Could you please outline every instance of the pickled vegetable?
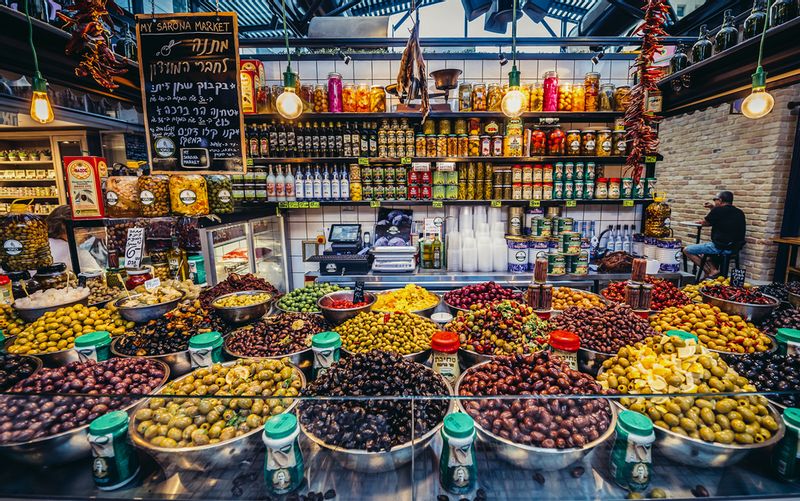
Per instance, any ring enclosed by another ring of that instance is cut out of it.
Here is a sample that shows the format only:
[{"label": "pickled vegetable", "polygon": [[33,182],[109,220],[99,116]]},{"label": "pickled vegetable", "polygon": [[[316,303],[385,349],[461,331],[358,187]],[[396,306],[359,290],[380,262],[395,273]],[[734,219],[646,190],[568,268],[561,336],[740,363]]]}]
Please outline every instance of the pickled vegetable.
[{"label": "pickled vegetable", "polygon": [[165,175],[146,175],[138,178],[138,183],[139,197],[141,204],[141,215],[148,217],[159,217],[169,215],[170,208],[169,199],[169,177]]},{"label": "pickled vegetable", "polygon": [[20,271],[31,270],[50,265],[53,261],[48,240],[48,227],[43,218],[26,212],[11,212],[3,217],[0,226],[0,242],[3,246],[0,250],[0,266],[7,271]]},{"label": "pickled vegetable", "polygon": [[234,212],[234,205],[232,195],[232,182],[230,176],[224,175],[208,175],[206,179],[209,202],[209,207],[211,212],[217,214],[229,214]]},{"label": "pickled vegetable", "polygon": [[106,215],[109,217],[137,217],[140,213],[140,207],[138,181],[137,176],[109,176],[106,181],[105,195],[106,205]]},{"label": "pickled vegetable", "polygon": [[169,180],[171,208],[174,214],[192,216],[207,215],[209,212],[209,205],[205,178],[200,175],[171,175]]}]

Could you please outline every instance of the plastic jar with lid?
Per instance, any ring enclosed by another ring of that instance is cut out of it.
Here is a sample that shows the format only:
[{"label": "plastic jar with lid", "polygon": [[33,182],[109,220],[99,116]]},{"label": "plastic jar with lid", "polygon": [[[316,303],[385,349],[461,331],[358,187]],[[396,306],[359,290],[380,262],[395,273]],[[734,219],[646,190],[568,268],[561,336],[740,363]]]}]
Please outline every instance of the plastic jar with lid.
[{"label": "plastic jar with lid", "polygon": [[386,112],[386,93],[382,85],[373,85],[370,89],[370,96],[369,111],[375,113],[381,113]]},{"label": "plastic jar with lid", "polygon": [[588,112],[595,112],[599,110],[599,100],[598,100],[600,85],[600,74],[596,72],[589,72],[585,74],[583,86],[584,90],[584,110]]},{"label": "plastic jar with lid", "polygon": [[608,199],[608,178],[597,178],[595,182],[594,197],[596,199]]},{"label": "plastic jar with lid", "polygon": [[620,486],[633,492],[645,491],[649,486],[652,475],[652,445],[655,440],[654,427],[652,421],[644,414],[628,410],[622,410],[619,414],[609,458],[609,470],[614,481]]},{"label": "plastic jar with lid", "polygon": [[[344,112],[358,112],[357,101],[357,93],[355,84],[351,83],[348,83],[343,86],[342,91],[342,108]],[[331,98],[329,93],[329,108]]]},{"label": "plastic jar with lid", "polygon": [[596,156],[611,156],[613,152],[613,144],[612,133],[610,129],[603,129],[597,131],[596,143]]},{"label": "plastic jar with lid", "polygon": [[558,111],[564,111],[568,112],[573,111],[573,96],[572,92],[573,88],[572,84],[568,82],[559,82],[559,96]]},{"label": "plastic jar with lid", "polygon": [[600,86],[599,101],[599,111],[615,111],[615,102],[614,100],[615,88],[614,84],[610,83],[605,83]]},{"label": "plastic jar with lid", "polygon": [[55,263],[51,265],[38,268],[32,280],[37,284],[39,290],[45,290],[54,288],[59,289],[65,288],[69,285],[77,285],[75,280],[68,280],[67,264],[63,263]]},{"label": "plastic jar with lid", "polygon": [[459,338],[455,333],[444,331],[436,331],[431,338],[432,360],[432,369],[452,384],[460,377],[460,371],[457,354],[460,346]]},{"label": "plastic jar with lid", "polygon": [[615,111],[626,111],[630,101],[630,96],[631,90],[630,86],[624,85],[616,88],[614,94],[614,107]]},{"label": "plastic jar with lid", "polygon": [[490,83],[488,87],[487,98],[487,111],[501,111],[501,103],[503,95],[502,90],[499,84],[495,83]]},{"label": "plastic jar with lid", "polygon": [[552,164],[545,164],[542,168],[542,182],[553,182],[554,178],[554,168]]},{"label": "plastic jar with lid", "polygon": [[131,290],[140,285],[144,285],[145,282],[153,278],[150,267],[142,267],[140,268],[126,268],[127,276],[125,283],[126,289]]},{"label": "plastic jar with lid", "polygon": [[487,96],[486,85],[482,83],[475,83],[472,88],[472,111],[487,111]]},{"label": "plastic jar with lid", "polygon": [[609,178],[608,180],[607,199],[619,199],[621,194],[621,178]]},{"label": "plastic jar with lid", "polygon": [[566,133],[566,154],[570,156],[577,156],[581,155],[581,134],[580,130],[568,130]]},{"label": "plastic jar with lid", "polygon": [[169,215],[170,210],[169,189],[169,177],[165,175],[143,175],[138,178],[139,199],[141,204],[141,215],[147,217],[160,217]]},{"label": "plastic jar with lid", "polygon": [[448,135],[452,133],[452,124],[451,120],[447,119],[440,119],[438,125],[438,133],[444,135]]},{"label": "plastic jar with lid", "polygon": [[587,155],[591,156],[596,154],[597,144],[597,131],[590,129],[586,129],[581,132],[581,151],[583,155]]},{"label": "plastic jar with lid", "polygon": [[558,125],[549,132],[547,139],[548,148],[547,149],[549,155],[565,155],[566,139],[566,134]]},{"label": "plastic jar with lid", "polygon": [[206,181],[202,175],[190,174],[176,174],[170,176],[169,182],[171,207],[174,214],[187,216],[200,215],[207,215],[209,211],[208,196],[206,186]]},{"label": "plastic jar with lid", "polygon": [[312,103],[312,108],[315,113],[329,112],[328,97],[328,91],[325,85],[319,84],[314,87]]},{"label": "plastic jar with lid", "polygon": [[578,335],[572,332],[561,330],[552,330],[549,335],[549,339],[548,343],[551,349],[552,354],[558,356],[563,360],[574,370],[578,370],[578,360],[577,353],[580,346],[580,339]]},{"label": "plastic jar with lid", "polygon": [[472,84],[468,83],[460,83],[458,91],[459,111],[472,111]]},{"label": "plastic jar with lid", "polygon": [[138,176],[109,176],[106,181],[105,189],[106,215],[109,217],[135,217],[140,215],[141,210],[139,198],[138,180]]},{"label": "plastic jar with lid", "polygon": [[543,86],[541,82],[535,82],[530,85],[529,111],[539,112],[543,111]]},{"label": "plastic jar with lid", "polygon": [[559,82],[558,73],[555,71],[548,71],[544,74],[543,85],[543,100],[542,111],[549,112],[554,112],[559,110]]}]

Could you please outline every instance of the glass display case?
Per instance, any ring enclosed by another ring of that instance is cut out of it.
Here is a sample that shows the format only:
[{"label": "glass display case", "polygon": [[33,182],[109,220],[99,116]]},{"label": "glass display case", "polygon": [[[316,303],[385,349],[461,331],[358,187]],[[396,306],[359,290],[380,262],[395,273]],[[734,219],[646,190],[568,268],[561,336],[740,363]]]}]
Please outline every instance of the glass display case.
[{"label": "glass display case", "polygon": [[250,246],[250,225],[246,222],[242,222],[202,228],[199,229],[200,233],[201,249],[206,265],[206,274],[209,285],[214,285],[225,279],[232,273],[241,274],[251,273],[253,269],[252,253]]},{"label": "glass display case", "polygon": [[288,260],[284,248],[285,235],[284,233],[283,218],[279,216],[270,216],[249,221],[254,258],[255,274],[271,283],[281,292],[288,292]]}]

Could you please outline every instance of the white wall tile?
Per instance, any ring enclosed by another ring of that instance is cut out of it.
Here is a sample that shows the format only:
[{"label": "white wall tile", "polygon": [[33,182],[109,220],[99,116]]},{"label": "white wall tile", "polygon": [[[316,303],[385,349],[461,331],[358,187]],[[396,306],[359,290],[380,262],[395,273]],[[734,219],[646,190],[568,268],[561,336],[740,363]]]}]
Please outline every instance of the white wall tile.
[{"label": "white wall tile", "polygon": [[507,71],[505,66],[501,67],[498,61],[491,60],[482,61],[483,67],[483,80],[487,82],[496,82],[500,81],[503,74],[510,70],[510,67]]},{"label": "white wall tile", "polygon": [[464,60],[464,74],[463,76],[466,81],[481,81],[483,78],[483,62],[479,60]]},{"label": "white wall tile", "polygon": [[302,214],[298,214],[290,217],[288,225],[289,234],[289,238],[306,238],[306,223],[305,219],[302,219]]},{"label": "white wall tile", "polygon": [[426,60],[426,69],[428,74],[434,71],[447,68],[444,60]]},{"label": "white wall tile", "polygon": [[629,79],[629,61],[619,60],[613,60],[611,66],[611,70],[610,72],[612,80],[618,79],[628,81]]},{"label": "white wall tile", "polygon": [[307,84],[314,84],[318,78],[317,61],[311,60],[302,60],[293,64],[293,69],[299,72],[299,76],[302,83]]},{"label": "white wall tile", "polygon": [[575,69],[575,61],[565,60],[556,60],[556,70],[558,73],[559,81],[573,82],[576,74]]},{"label": "white wall tile", "polygon": [[267,80],[278,80],[282,79],[282,73],[286,66],[282,66],[283,63],[276,61],[264,61],[265,72],[265,76]]},{"label": "white wall tile", "polygon": [[445,67],[448,68],[454,68],[461,69],[462,71],[462,75],[458,78],[462,78],[464,77],[465,65],[465,61],[463,60],[445,60]]},{"label": "white wall tile", "polygon": [[390,61],[381,61],[377,60],[372,62],[372,66],[373,80],[374,84],[387,85],[397,74],[392,75]]},{"label": "white wall tile", "polygon": [[370,82],[372,79],[372,61],[364,60],[353,60],[350,65],[353,66],[354,75],[354,79],[359,83]]},{"label": "white wall tile", "polygon": [[302,243],[303,239],[292,239],[288,242],[290,242],[290,256],[298,256],[302,257]]},{"label": "white wall tile", "polygon": [[[323,220],[323,211],[320,209],[310,209],[305,211],[306,219],[307,222],[312,222],[321,223]],[[310,229],[310,224],[309,227]]]},{"label": "white wall tile", "polygon": [[550,71],[555,71],[557,66],[557,60],[538,60],[538,75],[540,79],[544,76],[545,72]]},{"label": "white wall tile", "polygon": [[354,66],[354,62],[347,64],[340,60],[334,61],[335,69],[337,73],[341,74],[344,82],[349,82],[353,81],[354,77],[354,72],[353,68]]},{"label": "white wall tile", "polygon": [[353,208],[342,208],[341,213],[341,222],[343,223],[354,222],[358,222],[358,211]]},{"label": "white wall tile", "polygon": [[317,61],[317,79],[321,82],[327,81],[328,74],[332,72],[336,72],[336,66],[335,61]]},{"label": "white wall tile", "polygon": [[300,272],[293,272],[291,279],[291,289],[294,289],[303,287],[304,281],[304,274],[301,270]]}]

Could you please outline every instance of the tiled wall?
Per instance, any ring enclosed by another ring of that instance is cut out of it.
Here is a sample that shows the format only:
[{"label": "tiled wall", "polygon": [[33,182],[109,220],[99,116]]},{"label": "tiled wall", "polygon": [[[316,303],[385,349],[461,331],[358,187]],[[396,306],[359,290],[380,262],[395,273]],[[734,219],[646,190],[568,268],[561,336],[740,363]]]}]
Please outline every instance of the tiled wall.
[{"label": "tiled wall", "polygon": [[[378,210],[365,206],[353,207],[325,207],[321,209],[297,210],[289,211],[287,216],[288,234],[292,273],[292,289],[303,286],[305,272],[318,272],[319,263],[305,263],[302,259],[302,240],[315,240],[318,235],[327,236],[331,225],[337,223],[362,223],[362,231],[367,231],[374,236],[374,226],[377,220]],[[616,205],[587,204],[572,208],[562,207],[562,216],[577,220],[595,221],[597,232],[609,225],[634,225],[639,229],[642,213],[642,207],[626,208]],[[447,209],[440,209],[427,206],[409,206],[402,203],[383,202],[383,206],[388,206],[413,210],[415,222],[421,222],[427,217],[444,217]],[[506,220],[506,211],[502,208],[502,219]]]}]

